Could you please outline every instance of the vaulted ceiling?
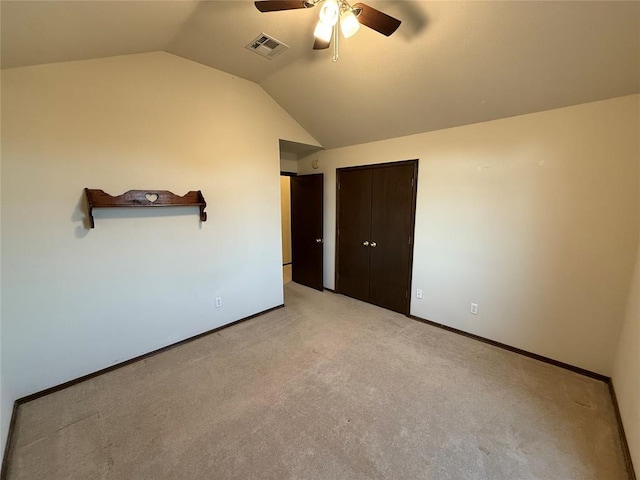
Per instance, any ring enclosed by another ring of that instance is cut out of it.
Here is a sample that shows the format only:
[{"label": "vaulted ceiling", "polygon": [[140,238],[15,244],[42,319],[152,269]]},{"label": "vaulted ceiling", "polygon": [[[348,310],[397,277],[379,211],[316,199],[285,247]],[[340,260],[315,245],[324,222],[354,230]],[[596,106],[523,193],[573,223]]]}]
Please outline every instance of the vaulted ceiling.
[{"label": "vaulted ceiling", "polygon": [[[574,1],[364,1],[368,4],[403,21],[397,32],[389,38],[364,27],[352,38],[340,40],[340,59],[333,63],[331,50],[312,51],[313,29],[318,17],[318,8],[260,14],[251,0],[219,1],[1,1],[2,68],[156,51],[165,51],[258,83],[294,118],[326,148],[339,147],[561,107],[640,92],[640,2]],[[244,48],[263,31],[291,47],[275,58],[268,60]]]}]

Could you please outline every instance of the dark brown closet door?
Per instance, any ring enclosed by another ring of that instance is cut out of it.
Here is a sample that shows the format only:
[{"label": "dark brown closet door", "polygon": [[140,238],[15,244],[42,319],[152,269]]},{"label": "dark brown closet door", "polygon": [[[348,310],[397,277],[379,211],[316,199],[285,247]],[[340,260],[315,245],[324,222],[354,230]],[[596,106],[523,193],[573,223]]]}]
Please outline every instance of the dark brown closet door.
[{"label": "dark brown closet door", "polygon": [[337,170],[338,194],[336,285],[337,292],[405,314],[409,314],[409,295],[413,249],[413,235],[415,215],[417,160],[362,167],[354,167]]},{"label": "dark brown closet door", "polygon": [[369,281],[369,302],[402,313],[408,313],[409,274],[412,246],[414,197],[413,192],[414,164],[403,164],[395,166],[373,169],[372,176],[370,252]]},{"label": "dark brown closet door", "polygon": [[291,230],[292,252],[292,281],[323,291],[323,174],[305,176],[295,176],[290,178],[291,198]]},{"label": "dark brown closet door", "polygon": [[371,170],[346,170],[338,172],[338,235],[337,263],[339,267],[337,274],[337,286],[336,290],[340,293],[365,301],[369,301],[369,263],[370,249],[369,244],[371,224],[371,204],[372,174]]}]

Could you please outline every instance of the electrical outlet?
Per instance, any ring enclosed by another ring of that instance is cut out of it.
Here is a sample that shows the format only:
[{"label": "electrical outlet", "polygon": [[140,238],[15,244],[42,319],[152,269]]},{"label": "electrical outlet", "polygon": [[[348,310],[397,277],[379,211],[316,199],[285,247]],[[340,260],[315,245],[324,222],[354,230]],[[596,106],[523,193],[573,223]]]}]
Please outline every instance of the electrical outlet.
[{"label": "electrical outlet", "polygon": [[421,289],[417,289],[416,292],[416,298],[418,299],[422,299],[423,297],[423,290]]},{"label": "electrical outlet", "polygon": [[222,297],[216,297],[215,302],[215,307],[218,308],[219,308],[223,306]]},{"label": "electrical outlet", "polygon": [[470,306],[470,313],[476,315],[478,314],[478,304],[476,303],[471,303]]}]

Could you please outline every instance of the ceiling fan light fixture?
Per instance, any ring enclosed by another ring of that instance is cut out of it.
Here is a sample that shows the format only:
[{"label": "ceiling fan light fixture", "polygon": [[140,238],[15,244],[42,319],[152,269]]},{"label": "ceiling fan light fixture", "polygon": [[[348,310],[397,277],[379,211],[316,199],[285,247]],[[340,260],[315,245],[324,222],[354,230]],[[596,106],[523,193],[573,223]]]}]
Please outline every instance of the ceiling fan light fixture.
[{"label": "ceiling fan light fixture", "polygon": [[327,24],[331,26],[335,25],[338,21],[340,14],[340,9],[338,3],[334,0],[326,0],[320,11],[320,21]]},{"label": "ceiling fan light fixture", "polygon": [[350,10],[346,10],[340,17],[340,24],[343,35],[345,38],[349,38],[359,31],[360,25],[354,13]]},{"label": "ceiling fan light fixture", "polygon": [[318,39],[328,43],[331,39],[333,31],[333,25],[327,23],[320,20],[316,26],[314,32],[314,36]]},{"label": "ceiling fan light fixture", "polygon": [[345,38],[350,38],[358,31],[361,24],[387,37],[394,33],[400,25],[401,21],[363,3],[357,3],[352,7],[349,0],[255,0],[254,4],[260,12],[268,12],[309,8],[320,5],[319,20],[314,30],[315,39],[313,46],[313,50],[323,50],[329,48],[333,43],[333,57],[334,63],[338,58],[338,44],[341,30]]}]

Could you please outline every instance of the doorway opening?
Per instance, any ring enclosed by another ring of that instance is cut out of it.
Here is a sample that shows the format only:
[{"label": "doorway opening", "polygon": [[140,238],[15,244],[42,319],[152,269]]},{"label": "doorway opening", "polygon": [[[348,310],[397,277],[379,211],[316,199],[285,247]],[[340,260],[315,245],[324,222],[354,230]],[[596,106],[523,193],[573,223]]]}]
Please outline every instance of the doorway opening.
[{"label": "doorway opening", "polygon": [[[322,290],[323,271],[322,250],[322,179],[318,180],[318,175],[299,175],[298,168],[299,160],[321,149],[322,147],[283,140],[280,140],[280,173],[282,252],[283,286],[292,281]],[[316,222],[310,222],[313,217]],[[314,238],[308,239],[309,234]]]},{"label": "doorway opening", "polygon": [[282,244],[282,258],[283,280],[283,285],[289,283],[292,279],[292,261],[291,238],[291,207],[290,180],[291,174],[281,172],[280,181],[281,207],[281,222]]}]

